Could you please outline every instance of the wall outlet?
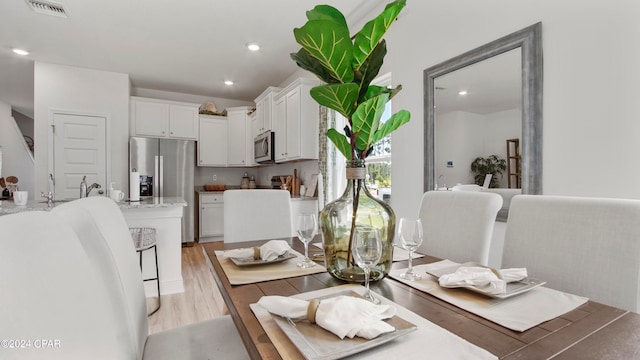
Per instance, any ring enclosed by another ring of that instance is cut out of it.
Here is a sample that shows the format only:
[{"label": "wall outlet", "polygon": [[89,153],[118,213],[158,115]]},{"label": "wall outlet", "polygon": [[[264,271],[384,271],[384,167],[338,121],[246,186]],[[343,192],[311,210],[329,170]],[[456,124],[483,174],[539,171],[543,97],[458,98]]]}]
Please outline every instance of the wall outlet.
[{"label": "wall outlet", "polygon": [[212,177],[213,181],[217,181],[217,174],[214,174]]}]

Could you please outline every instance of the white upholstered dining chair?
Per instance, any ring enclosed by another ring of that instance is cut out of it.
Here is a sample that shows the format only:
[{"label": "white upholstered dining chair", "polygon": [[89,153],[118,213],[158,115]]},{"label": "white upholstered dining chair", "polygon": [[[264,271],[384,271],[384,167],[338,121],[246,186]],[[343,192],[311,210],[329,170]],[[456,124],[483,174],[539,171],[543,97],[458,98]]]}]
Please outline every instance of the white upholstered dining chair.
[{"label": "white upholstered dining chair", "polygon": [[595,301],[636,312],[640,312],[640,201],[634,200],[536,195],[517,195],[512,199],[506,228],[502,267],[526,267],[530,276],[546,281],[547,287],[587,297]]},{"label": "white upholstered dining chair", "polygon": [[0,227],[2,234],[0,245],[0,307],[0,338],[18,340],[31,341],[28,347],[10,349],[6,348],[0,349],[0,359],[135,359],[135,349],[121,311],[123,304],[122,297],[112,295],[119,290],[112,288],[117,271],[109,261],[94,263],[87,254],[87,250],[80,241],[74,230],[55,216],[44,211],[31,211],[16,214],[0,216]]},{"label": "white upholstered dining chair", "polygon": [[[249,357],[232,320],[228,315],[166,331],[149,335],[146,304],[143,282],[135,250],[127,224],[121,211],[113,201],[104,197],[89,197],[57,206],[52,213],[76,230],[83,244],[92,244],[97,247],[97,243],[105,243],[109,252],[102,257],[110,258],[116,266],[120,289],[113,288],[113,294],[119,295],[124,303],[122,312],[126,317],[126,326],[132,346],[135,350],[135,359],[200,359],[213,358],[236,359],[248,359]],[[101,261],[90,254],[89,259],[97,264]],[[86,224],[92,221],[94,228]],[[106,282],[113,282],[108,278]]]},{"label": "white upholstered dining chair", "polygon": [[430,191],[423,194],[419,213],[423,226],[423,242],[418,251],[441,258],[459,262],[473,261],[484,265],[488,264],[492,233],[497,213],[502,204],[502,199],[498,194],[470,191]]},{"label": "white upholstered dining chair", "polygon": [[224,242],[239,242],[255,240],[262,240],[284,238],[292,238],[292,226],[290,196],[289,192],[285,190],[266,189],[268,190],[226,190],[223,195],[224,205]]}]

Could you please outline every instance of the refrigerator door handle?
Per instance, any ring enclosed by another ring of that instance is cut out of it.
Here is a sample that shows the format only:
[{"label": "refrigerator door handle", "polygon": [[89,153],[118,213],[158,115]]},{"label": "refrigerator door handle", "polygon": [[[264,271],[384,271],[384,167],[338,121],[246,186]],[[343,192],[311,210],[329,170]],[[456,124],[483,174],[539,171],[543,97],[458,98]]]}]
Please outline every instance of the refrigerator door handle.
[{"label": "refrigerator door handle", "polygon": [[154,168],[153,187],[154,191],[153,192],[153,196],[156,197],[158,196],[159,192],[161,189],[159,183],[160,179],[159,179],[160,157],[156,155],[155,157],[154,155]]},{"label": "refrigerator door handle", "polygon": [[164,164],[164,156],[159,156],[159,171],[158,169],[159,175],[159,187],[158,196],[164,196],[163,186]]}]

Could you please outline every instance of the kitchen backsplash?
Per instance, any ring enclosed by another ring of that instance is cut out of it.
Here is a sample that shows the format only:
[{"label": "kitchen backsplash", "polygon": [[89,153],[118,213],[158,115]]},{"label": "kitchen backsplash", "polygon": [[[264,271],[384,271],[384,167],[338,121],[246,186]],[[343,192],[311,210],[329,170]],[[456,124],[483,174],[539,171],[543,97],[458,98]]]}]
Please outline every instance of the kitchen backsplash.
[{"label": "kitchen backsplash", "polygon": [[[243,176],[245,172],[250,176],[255,177],[258,186],[269,186],[271,183],[271,177],[277,175],[293,175],[293,170],[296,169],[303,185],[310,180],[312,174],[318,174],[318,164],[317,160],[311,160],[305,161],[264,166],[257,168],[224,168],[196,167],[194,183],[195,186],[202,186],[206,184],[211,184],[240,185]],[[216,180],[212,180],[215,174]]]}]

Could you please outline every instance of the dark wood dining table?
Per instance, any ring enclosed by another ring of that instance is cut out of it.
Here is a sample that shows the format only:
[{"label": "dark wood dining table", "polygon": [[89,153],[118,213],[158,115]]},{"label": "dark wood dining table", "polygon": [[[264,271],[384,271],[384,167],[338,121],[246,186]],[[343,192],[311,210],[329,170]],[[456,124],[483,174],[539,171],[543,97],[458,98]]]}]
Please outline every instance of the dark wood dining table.
[{"label": "dark wood dining table", "polygon": [[[640,359],[640,315],[591,301],[563,315],[522,332],[513,331],[448,303],[433,296],[387,277],[371,285],[372,290],[466,340],[492,353],[501,359]],[[345,284],[346,282],[333,278],[328,272],[243,285],[231,285],[228,280],[215,254],[215,250],[220,250],[259,245],[264,242],[252,242],[234,243],[212,242],[203,244],[216,282],[247,350],[252,359],[281,359],[282,357],[251,310],[249,305],[258,301],[263,295],[277,295],[288,296]],[[434,262],[441,259],[428,256],[412,260],[414,265]],[[304,248],[295,237],[291,247],[302,253]],[[406,268],[407,261],[393,263],[393,268]]]}]

